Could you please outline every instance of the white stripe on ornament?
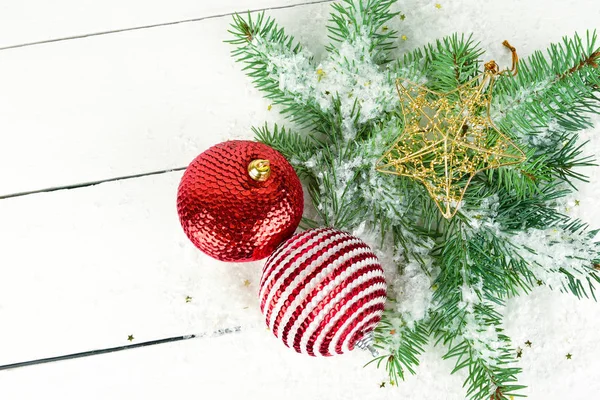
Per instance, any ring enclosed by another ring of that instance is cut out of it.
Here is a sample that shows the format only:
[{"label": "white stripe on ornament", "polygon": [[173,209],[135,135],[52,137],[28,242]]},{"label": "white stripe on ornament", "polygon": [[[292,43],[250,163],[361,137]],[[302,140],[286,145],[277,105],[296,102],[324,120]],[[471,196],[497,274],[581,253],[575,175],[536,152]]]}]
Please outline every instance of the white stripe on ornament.
[{"label": "white stripe on ornament", "polygon": [[[356,310],[348,320],[338,329],[333,338],[330,344],[329,349],[329,354],[336,354],[335,348],[336,348],[342,334],[349,325],[355,323],[359,316],[361,312],[365,310],[374,305],[383,304],[385,303],[385,297],[382,296],[371,300],[363,305],[360,309]],[[373,285],[380,289],[385,289],[387,286],[383,283]],[[376,313],[371,314],[376,316]]]},{"label": "white stripe on ornament", "polygon": [[[353,268],[348,268],[337,278],[328,284],[323,290],[324,295],[320,297],[319,302],[326,295],[337,288],[353,274],[360,273],[351,281],[346,283],[346,287],[341,290],[333,299],[330,299],[314,318],[307,328],[300,343],[301,348],[306,348],[308,341],[314,332],[318,329],[322,322],[329,312],[360,285],[374,276],[366,269],[371,266],[379,266],[377,258],[369,258],[355,264]],[[292,338],[288,337],[289,345],[293,344],[293,338],[296,334],[296,331],[307,316],[308,317],[306,313],[302,313],[289,332],[294,334]]]},{"label": "white stripe on ornament", "polygon": [[[348,283],[346,287],[332,299],[321,310],[309,325],[300,340],[300,347],[303,354],[308,354],[307,348],[309,339],[318,329],[329,312],[338,304],[359,286],[363,283],[373,278],[372,271],[366,271]],[[335,280],[329,284],[328,293],[337,287],[349,277],[358,271],[349,268],[343,275],[340,275],[340,280]],[[306,317],[306,315],[299,317],[297,322],[290,330],[290,334],[287,341],[289,347],[293,346],[295,337],[298,329],[300,325]],[[368,295],[377,290],[377,288],[369,287],[360,292],[363,295],[358,295],[349,302],[354,304],[362,297]],[[373,265],[379,265],[376,259],[369,259],[359,262],[362,264],[359,268],[360,270]],[[343,309],[334,314],[333,319],[335,319]],[[315,341],[315,346],[312,350],[318,352]]]},{"label": "white stripe on ornament", "polygon": [[[366,247],[344,252],[344,250],[353,245],[358,245],[362,244],[360,239],[349,237],[344,241],[337,244],[328,251],[317,258],[310,267],[310,272],[314,271],[317,267],[326,263],[333,258],[337,258],[330,263],[309,282],[303,288],[290,305],[283,316],[281,322],[273,332],[279,338],[279,332],[285,327],[292,316],[293,312],[297,309],[307,296],[314,290],[315,286],[322,282],[326,277],[338,268],[341,263],[349,258],[348,254],[355,251],[355,255],[366,253],[370,250]],[[299,286],[294,280],[290,285],[288,290],[283,294],[282,299],[285,301],[293,289]],[[316,304],[313,299],[313,304],[309,303],[302,312],[302,315],[312,311]],[[277,307],[277,314],[281,309],[283,302],[280,307]],[[340,258],[339,253],[344,253]],[[295,279],[298,280],[300,276]]]},{"label": "white stripe on ornament", "polygon": [[[315,233],[310,231],[305,231],[291,237],[288,241],[281,244],[274,253],[270,255],[266,262],[262,272],[262,276],[261,280],[263,284],[268,275],[270,275],[273,269],[279,260],[286,251],[291,247],[295,246],[299,242],[305,238],[305,237]],[[262,283],[261,285],[261,291],[262,289]]]},{"label": "white stripe on ornament", "polygon": [[[338,321],[348,314],[350,308],[361,301],[365,297],[370,295],[381,288],[382,284],[373,284],[352,297],[341,309],[339,309],[324,327],[316,338],[313,348],[313,353],[321,355],[320,348],[328,333]],[[361,276],[361,283],[362,283],[375,278],[378,276],[373,271]],[[321,324],[326,314],[324,313],[318,317],[320,317],[320,321],[315,321],[315,323]],[[310,337],[303,338],[304,343],[303,348],[306,349],[306,344]],[[318,329],[318,325],[315,329],[311,326],[311,335]],[[330,309],[336,304],[332,302],[332,306]]]},{"label": "white stripe on ornament", "polygon": [[[349,312],[349,309],[362,300],[365,296],[369,296],[379,288],[376,284],[371,285],[357,293],[353,293],[358,286],[379,276],[378,271],[367,271],[352,282],[352,288],[343,291],[328,303],[327,307],[323,309],[315,319],[309,326],[306,332],[307,335],[302,337],[301,342],[301,347],[305,349],[310,338],[320,327],[324,327],[317,336],[313,347],[313,351],[319,353],[321,345],[327,333],[337,321]],[[346,301],[344,305],[334,313],[330,320],[323,326],[325,318],[329,312],[344,301]]]},{"label": "white stripe on ornament", "polygon": [[[261,279],[262,283],[261,282],[260,298],[262,299],[266,295],[265,290],[273,279],[277,272],[283,265],[283,258],[293,256],[304,249],[316,240],[325,236],[330,232],[324,229],[317,232],[313,231],[307,231],[302,235],[290,242],[285,244],[277,257],[269,259],[265,268],[266,270]],[[299,242],[308,236],[310,237],[306,243],[294,251],[292,250]],[[291,250],[292,254],[289,254]]]},{"label": "white stripe on ornament", "polygon": [[289,240],[280,245],[276,251],[268,258],[263,269],[261,279],[261,285],[260,289],[261,293],[262,293],[266,280],[272,272],[278,261],[287,250],[295,245],[306,237],[314,232],[309,231],[305,231],[293,237]]},{"label": "white stripe on ornament", "polygon": [[[341,343],[341,335],[350,324],[356,324],[359,316],[362,312],[376,305],[381,304],[381,298],[376,298],[363,305],[363,306],[354,313],[352,315],[335,333],[330,343],[328,348],[329,354],[335,355],[336,354],[344,354],[344,348],[338,353],[335,348]],[[371,318],[378,313],[371,313],[364,317],[367,318]],[[359,324],[362,323],[363,319]]]},{"label": "white stripe on ornament", "polygon": [[[273,330],[274,320],[279,309],[277,306],[281,301],[281,305],[286,299],[284,295],[288,295],[289,290],[293,290],[297,286],[297,282],[307,274],[306,270],[311,267],[311,264],[306,265],[302,268],[299,268],[306,263],[307,259],[321,252],[333,242],[344,238],[344,234],[333,231],[327,231],[328,237],[321,235],[312,239],[304,246],[292,252],[284,259],[280,263],[273,276],[280,273],[282,274],[272,281],[272,287],[270,291],[265,291],[266,300],[265,301],[265,309],[270,311],[269,315],[268,326]],[[298,276],[285,288],[284,285],[286,279],[297,272]],[[279,293],[281,294],[276,302],[274,298]]]},{"label": "white stripe on ornament", "polygon": [[[303,289],[301,294],[297,297],[283,316],[279,330],[284,328],[293,316],[294,311],[301,307],[306,297],[314,291],[316,286],[321,285],[325,279],[330,277],[333,273],[337,276],[317,292],[311,301],[302,310],[290,328],[286,341],[291,346],[301,324],[322,300],[326,296],[328,295],[339,286],[339,282],[343,281],[357,271],[348,267],[342,269],[339,267],[353,257],[361,256],[370,252],[366,246],[350,250],[338,257],[328,266],[324,269]],[[356,239],[344,243],[344,249],[355,244],[364,245],[361,241]]]},{"label": "white stripe on ornament", "polygon": [[[271,274],[267,278],[262,289],[261,289],[259,298],[262,300],[266,295],[267,299],[265,305],[269,304],[274,293],[276,292],[275,287],[268,293],[265,292],[276,276],[282,269],[286,268],[289,262],[297,255],[303,252],[308,248],[312,247],[316,243],[322,240],[322,238],[330,234],[330,230],[323,230],[303,244],[303,245],[288,253],[282,261],[274,260],[274,267]],[[285,253],[290,249],[292,244],[286,246]],[[281,278],[279,278],[279,285],[281,282]],[[289,274],[289,270],[285,272]],[[278,284],[276,282],[274,286]]]},{"label": "white stripe on ornament", "polygon": [[[362,300],[366,296],[368,296],[372,293],[382,288],[385,288],[385,284],[379,283],[371,286],[356,294],[340,309],[337,312],[330,320],[318,336],[315,341],[314,349],[320,353],[320,349],[321,345],[328,333],[337,322],[348,313],[349,309]],[[379,271],[371,271],[361,276],[361,284],[375,278],[383,276]]]},{"label": "white stripe on ornament", "polygon": [[[315,268],[323,264],[332,258],[336,259],[328,265],[308,283],[305,286],[292,302],[286,311],[276,331],[278,332],[286,326],[293,313],[310,293],[328,276],[334,271],[336,271],[343,262],[347,261],[350,257],[370,252],[368,248],[364,247],[344,252],[344,250],[353,245],[362,245],[362,240],[355,238],[347,238],[349,239],[336,245],[331,250],[324,254],[315,261],[317,264]],[[318,302],[336,286],[331,283],[324,287],[303,310],[296,323],[300,323],[304,318],[301,316],[312,312]],[[339,253],[344,253],[340,256],[339,257]]]},{"label": "white stripe on ornament", "polygon": [[[349,309],[357,303],[361,301],[361,299],[380,289],[385,287],[385,283],[373,283],[372,285],[355,294],[337,312],[329,321],[317,338],[315,342],[315,349],[318,343],[319,347],[324,338],[333,325],[347,314]],[[383,278],[382,271],[378,269],[374,271],[368,271],[361,275],[357,280],[353,282],[353,287],[352,291],[361,284],[377,278]],[[313,323],[314,324],[320,323],[325,317],[328,311],[350,294],[348,290],[345,297],[341,293],[329,303],[327,312],[324,310]],[[312,325],[308,328],[312,330],[311,335],[318,329],[312,329]]]},{"label": "white stripe on ornament", "polygon": [[[316,258],[313,262],[305,266],[283,291],[277,302],[273,306],[269,321],[269,328],[279,337],[274,330],[274,322],[281,308],[292,291],[296,289],[301,283],[305,281],[306,276],[316,269],[324,260],[335,254],[338,244]],[[330,244],[347,235],[338,234],[321,241],[318,245],[307,251],[287,268],[283,275],[278,280],[273,287],[266,304],[271,304],[272,299],[272,295],[282,287],[284,280],[295,272],[310,258],[317,254],[321,253]],[[346,239],[342,244],[349,242]]]}]

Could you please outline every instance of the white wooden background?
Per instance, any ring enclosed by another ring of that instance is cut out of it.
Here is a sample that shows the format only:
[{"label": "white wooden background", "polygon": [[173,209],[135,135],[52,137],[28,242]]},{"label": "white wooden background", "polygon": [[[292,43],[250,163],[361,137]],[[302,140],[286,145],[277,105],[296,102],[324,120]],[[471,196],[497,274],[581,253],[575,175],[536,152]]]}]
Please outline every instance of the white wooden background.
[{"label": "white wooden background", "polygon": [[[128,344],[127,335],[135,335],[134,343],[176,335],[207,332],[226,327],[243,326],[241,333],[9,371],[0,371],[0,399],[160,399],[165,398],[360,399],[463,399],[462,375],[450,377],[451,364],[439,360],[442,349],[429,349],[417,374],[396,388],[379,388],[384,372],[361,367],[370,357],[361,353],[330,359],[305,358],[285,348],[264,329],[255,299],[261,264],[221,265],[196,251],[181,232],[175,209],[175,197],[181,171],[199,152],[224,139],[251,137],[249,126],[279,120],[230,57],[227,31],[232,12],[264,9],[317,54],[322,54],[330,2],[294,0],[173,0],[169,1],[137,0],[1,0],[0,5],[0,365],[68,353]],[[517,299],[509,304],[507,328],[517,343],[530,339],[535,345],[524,350],[522,380],[531,399],[589,399],[599,392],[600,347],[595,333],[600,330],[600,306],[539,290],[530,299]],[[393,22],[408,39],[398,43],[406,51],[455,31],[474,32],[492,57],[504,65],[510,60],[500,43],[506,38],[525,56],[566,34],[600,27],[600,4],[596,0],[466,1],[439,0],[440,10],[429,0],[408,0],[399,5],[408,18]],[[600,227],[600,216],[595,205],[600,195],[599,168],[589,170],[593,183],[582,186],[581,205],[569,211]],[[597,128],[584,133],[593,141],[589,151],[600,150]]]}]

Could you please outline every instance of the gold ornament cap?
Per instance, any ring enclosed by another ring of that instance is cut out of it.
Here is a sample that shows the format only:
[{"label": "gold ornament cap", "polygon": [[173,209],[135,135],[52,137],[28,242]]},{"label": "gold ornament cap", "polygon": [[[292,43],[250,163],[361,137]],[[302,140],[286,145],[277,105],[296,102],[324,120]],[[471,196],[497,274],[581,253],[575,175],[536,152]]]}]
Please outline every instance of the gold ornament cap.
[{"label": "gold ornament cap", "polygon": [[255,159],[249,163],[248,168],[248,172],[251,178],[256,181],[263,182],[269,179],[271,172],[270,161],[262,159]]}]

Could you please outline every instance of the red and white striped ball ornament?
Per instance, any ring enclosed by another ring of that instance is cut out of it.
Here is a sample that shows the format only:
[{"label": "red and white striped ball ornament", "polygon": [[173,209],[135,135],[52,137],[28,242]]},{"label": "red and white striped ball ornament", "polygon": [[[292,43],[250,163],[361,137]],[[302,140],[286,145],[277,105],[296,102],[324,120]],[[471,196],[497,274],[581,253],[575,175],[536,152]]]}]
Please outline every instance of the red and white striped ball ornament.
[{"label": "red and white striped ball ornament", "polygon": [[259,291],[260,306],[271,332],[288,346],[300,353],[316,356],[328,356],[345,353],[356,347],[372,349],[372,332],[381,319],[386,299],[386,283],[383,270],[377,258],[368,245],[358,238],[344,232],[329,228],[310,230],[294,235],[285,242],[269,257],[263,270]]}]

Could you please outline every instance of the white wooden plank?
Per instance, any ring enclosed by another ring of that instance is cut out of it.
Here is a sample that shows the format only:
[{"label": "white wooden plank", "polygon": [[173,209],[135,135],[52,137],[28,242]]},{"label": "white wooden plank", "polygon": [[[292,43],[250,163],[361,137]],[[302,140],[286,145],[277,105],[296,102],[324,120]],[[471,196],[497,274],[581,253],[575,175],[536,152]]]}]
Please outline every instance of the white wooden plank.
[{"label": "white wooden plank", "polygon": [[47,1],[25,0],[5,0],[0,3],[0,48],[81,35],[189,20],[195,20],[228,13],[277,7],[287,7],[295,5],[314,2],[319,0],[227,0],[215,1],[193,0],[154,1],[140,0],[61,0]]},{"label": "white wooden plank", "polygon": [[[19,49],[0,51],[0,91],[0,195],[178,167],[184,167],[200,152],[209,146],[226,138],[250,136],[250,126],[262,124],[275,116],[276,111],[267,111],[268,103],[252,87],[250,82],[230,56],[231,46],[222,42],[231,36],[226,32],[232,19],[228,17],[189,24],[135,31]],[[315,15],[315,9],[324,9],[329,6],[321,4],[294,10],[278,10],[281,21],[292,26],[307,25]],[[321,18],[322,29],[310,33],[316,35],[325,32],[324,22]]]},{"label": "white wooden plank", "polygon": [[[241,324],[251,315],[255,320],[259,313],[255,294],[261,263],[224,264],[203,255],[190,244],[179,225],[176,210],[176,192],[181,173],[170,173],[131,180],[113,182],[85,188],[0,200],[0,325],[0,365],[29,359],[128,344],[127,336],[133,334],[136,342],[207,331]],[[186,296],[192,296],[192,301],[186,304]],[[250,281],[250,286],[243,285],[246,279]]]}]

